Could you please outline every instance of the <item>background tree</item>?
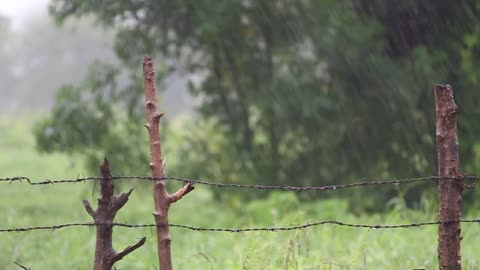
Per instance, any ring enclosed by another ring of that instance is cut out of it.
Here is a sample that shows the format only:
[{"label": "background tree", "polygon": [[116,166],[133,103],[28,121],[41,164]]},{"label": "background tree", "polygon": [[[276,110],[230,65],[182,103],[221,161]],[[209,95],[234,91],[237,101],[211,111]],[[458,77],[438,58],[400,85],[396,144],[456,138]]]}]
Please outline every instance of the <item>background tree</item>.
[{"label": "background tree", "polygon": [[[119,87],[114,72],[97,69],[81,85],[64,87],[60,92],[52,115],[40,124],[36,133],[40,148],[47,151],[94,152],[92,161],[106,152],[125,157],[121,166],[125,171],[146,170],[143,130],[138,127],[144,117],[139,79],[141,58],[144,53],[153,54],[162,63],[159,70],[166,75],[181,62],[193,78],[190,89],[200,100],[197,119],[185,123],[168,134],[174,156],[172,169],[190,177],[217,178],[232,182],[249,181],[270,184],[324,184],[361,178],[430,175],[435,174],[432,86],[436,83],[449,82],[455,86],[458,102],[465,112],[460,119],[463,153],[467,167],[474,148],[476,128],[471,124],[479,117],[475,111],[480,95],[475,89],[478,76],[473,64],[477,45],[478,1],[462,0],[453,4],[447,1],[338,1],[334,0],[302,1],[285,0],[177,1],[134,1],[52,0],[50,7],[51,14],[62,24],[68,18],[93,14],[104,26],[118,29],[115,47],[123,66],[130,67],[130,82]],[[395,191],[385,187],[385,192],[377,192],[366,198],[364,207],[378,208],[378,203],[395,196]],[[417,201],[423,189],[417,187],[405,191],[410,202]]]}]

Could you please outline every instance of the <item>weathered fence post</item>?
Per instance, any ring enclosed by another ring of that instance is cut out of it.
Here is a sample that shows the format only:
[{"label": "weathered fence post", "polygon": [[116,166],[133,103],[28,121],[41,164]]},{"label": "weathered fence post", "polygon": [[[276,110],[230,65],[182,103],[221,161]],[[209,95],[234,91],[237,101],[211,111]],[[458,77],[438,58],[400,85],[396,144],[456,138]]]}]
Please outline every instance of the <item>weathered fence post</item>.
[{"label": "weathered fence post", "polygon": [[93,209],[87,200],[83,200],[83,203],[86,210],[93,218],[96,224],[96,242],[94,266],[93,270],[109,270],[113,267],[114,263],[122,259],[122,258],[141,246],[145,243],[146,238],[144,237],[135,244],[127,247],[122,251],[117,253],[113,248],[112,240],[113,226],[114,219],[117,211],[125,205],[133,189],[131,189],[127,192],[122,193],[118,196],[114,196],[114,185],[110,170],[108,159],[105,159],[103,165],[101,166],[100,195],[97,210]]},{"label": "weathered fence post", "polygon": [[173,194],[169,194],[166,189],[164,176],[164,165],[162,159],[160,138],[159,123],[162,114],[157,111],[157,100],[156,93],[155,74],[151,57],[145,56],[143,64],[146,104],[146,110],[147,122],[145,126],[148,132],[149,138],[151,160],[150,165],[153,178],[153,191],[155,207],[154,216],[156,222],[158,254],[160,266],[160,270],[172,270],[171,249],[171,242],[168,223],[168,213],[170,205],[175,202],[194,189],[192,183],[187,183],[179,190]]},{"label": "weathered fence post", "polygon": [[457,116],[458,108],[454,102],[453,91],[450,85],[435,85],[434,90],[436,105],[436,137],[438,164],[438,174],[439,180],[438,184],[439,198],[439,239],[438,248],[439,268],[442,270],[461,270],[461,255],[460,251],[461,233],[461,227],[459,221],[461,217],[461,206],[463,186],[463,180],[460,179],[457,127]]}]

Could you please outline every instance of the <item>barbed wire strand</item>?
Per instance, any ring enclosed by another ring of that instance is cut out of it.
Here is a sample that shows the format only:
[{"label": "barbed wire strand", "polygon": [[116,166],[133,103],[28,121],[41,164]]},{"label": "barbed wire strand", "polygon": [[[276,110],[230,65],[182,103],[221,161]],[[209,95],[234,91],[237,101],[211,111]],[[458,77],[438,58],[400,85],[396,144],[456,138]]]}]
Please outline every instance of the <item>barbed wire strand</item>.
[{"label": "barbed wire strand", "polygon": [[14,264],[25,270],[30,270],[30,268],[24,266],[17,262],[13,262]]},{"label": "barbed wire strand", "polygon": [[[322,225],[332,225],[346,227],[376,229],[390,229],[409,228],[445,224],[450,224],[459,222],[462,223],[480,223],[480,219],[460,219],[462,220],[446,221],[442,222],[438,221],[412,223],[408,224],[388,225],[358,224],[345,223],[340,221],[329,220],[283,227],[269,227],[247,228],[218,228],[198,227],[186,225],[174,224],[170,224],[167,226],[177,228],[186,229],[194,231],[221,232],[230,232],[235,233],[248,232],[265,231],[269,232],[284,231],[299,230]],[[17,228],[8,228],[0,229],[0,233],[33,231],[38,230],[55,230],[70,227],[92,227],[105,225],[129,228],[146,228],[157,227],[157,224],[132,224],[115,222],[111,223],[104,223],[85,222],[81,223],[69,223],[46,226],[40,226]]]},{"label": "barbed wire strand", "polygon": [[0,182],[11,182],[9,183],[16,182],[23,182],[21,181],[25,180],[29,183],[31,184],[30,179],[27,177],[7,177],[5,178],[0,178]]},{"label": "barbed wire strand", "polygon": [[[112,176],[111,179],[118,180],[170,180],[182,182],[189,182],[195,184],[204,185],[219,188],[241,188],[261,190],[281,190],[298,191],[315,190],[319,191],[332,190],[364,186],[393,184],[397,185],[416,182],[438,180],[472,180],[470,181],[480,180],[480,176],[466,176],[446,178],[445,177],[433,176],[413,178],[378,180],[363,181],[346,184],[317,186],[301,186],[279,185],[266,185],[244,184],[227,183],[213,182],[188,178],[170,177],[157,178],[146,176]],[[103,177],[85,177],[73,179],[66,179],[52,180],[48,179],[36,182],[31,181],[28,177],[10,177],[8,178],[0,178],[0,182],[21,182],[26,181],[31,185],[45,185],[71,183],[77,183],[98,180]]]}]

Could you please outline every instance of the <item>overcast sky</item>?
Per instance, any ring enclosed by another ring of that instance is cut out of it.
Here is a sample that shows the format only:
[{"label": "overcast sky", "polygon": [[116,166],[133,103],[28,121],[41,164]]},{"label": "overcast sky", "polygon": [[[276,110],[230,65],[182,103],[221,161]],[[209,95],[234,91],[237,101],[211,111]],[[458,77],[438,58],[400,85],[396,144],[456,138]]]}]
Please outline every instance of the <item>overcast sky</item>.
[{"label": "overcast sky", "polygon": [[22,24],[29,16],[47,11],[47,7],[49,0],[3,0],[0,6],[0,13],[10,18],[12,23],[12,28],[15,30],[21,28]]}]

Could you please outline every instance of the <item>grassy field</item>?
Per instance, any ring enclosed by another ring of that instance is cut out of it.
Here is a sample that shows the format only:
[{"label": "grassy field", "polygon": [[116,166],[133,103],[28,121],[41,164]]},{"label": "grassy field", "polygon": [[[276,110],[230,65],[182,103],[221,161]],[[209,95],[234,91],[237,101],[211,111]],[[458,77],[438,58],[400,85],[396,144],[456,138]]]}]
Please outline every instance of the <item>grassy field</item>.
[{"label": "grassy field", "polygon": [[[198,232],[172,228],[172,249],[175,269],[385,269],[437,269],[437,232],[435,226],[409,229],[379,230],[348,228],[326,225],[299,231],[283,232],[228,233]],[[404,208],[401,202],[397,203],[388,214],[356,216],[348,212],[347,202],[339,200],[320,200],[316,202],[302,203],[291,193],[272,193],[267,199],[249,202],[234,201],[228,202],[215,201],[208,188],[198,188],[171,208],[171,223],[209,227],[240,227],[284,226],[330,219],[353,223],[376,224],[395,224],[428,221],[436,219],[436,209],[426,203],[422,211],[415,211]],[[90,184],[31,186],[24,183],[0,183],[0,228],[92,221],[83,208],[81,200],[86,199],[95,204],[98,190]],[[95,229],[82,227],[47,231],[36,231],[16,233],[0,233],[0,269],[21,269],[13,263],[19,263],[33,270],[42,269],[91,269],[95,242]],[[14,120],[0,119],[0,177],[24,175],[36,180],[47,178],[75,178],[84,172],[79,161],[62,155],[41,155],[35,151],[29,125],[32,121],[25,116]],[[114,228],[114,246],[119,250],[144,236],[148,238],[145,245],[116,264],[117,269],[157,269],[155,234],[149,229]],[[117,216],[117,221],[132,223],[152,223],[152,198],[146,182],[122,182],[121,190],[135,189],[130,200]],[[464,269],[480,269],[480,260],[477,255],[476,245],[480,240],[480,227],[476,224],[464,224],[462,230],[463,234],[462,259]],[[476,211],[469,211],[473,218]],[[111,164],[114,173],[116,164]]]}]

